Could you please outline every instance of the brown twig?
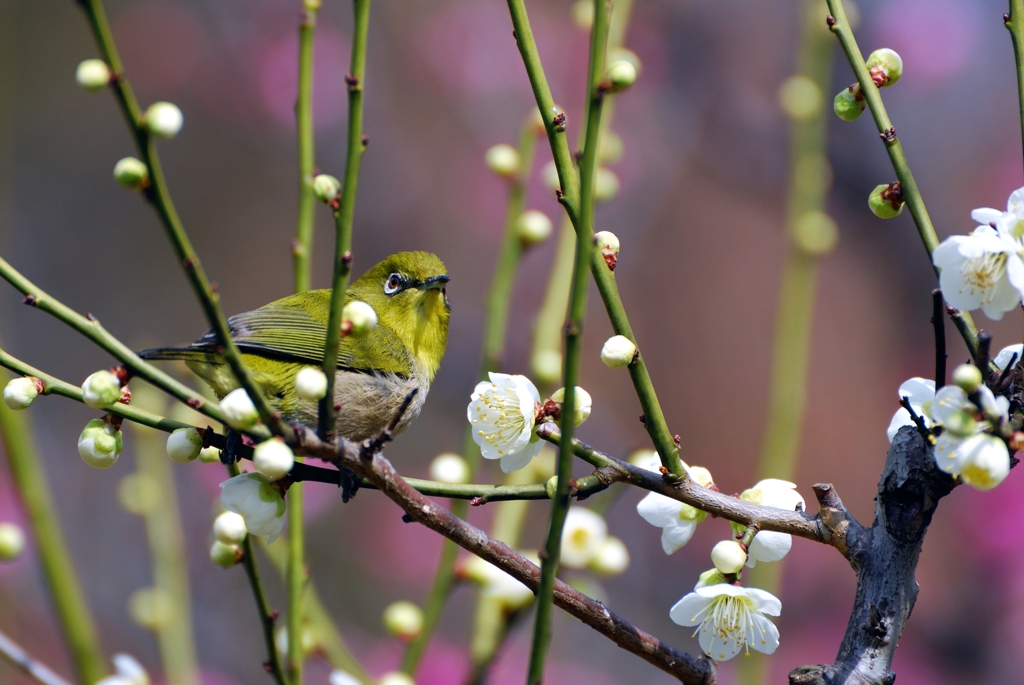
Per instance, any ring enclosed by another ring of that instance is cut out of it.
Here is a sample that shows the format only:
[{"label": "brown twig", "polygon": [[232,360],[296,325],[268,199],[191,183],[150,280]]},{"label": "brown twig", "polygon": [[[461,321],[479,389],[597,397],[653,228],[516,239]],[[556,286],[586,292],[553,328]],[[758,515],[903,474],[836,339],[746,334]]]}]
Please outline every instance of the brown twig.
[{"label": "brown twig", "polygon": [[68,681],[54,672],[45,665],[33,659],[25,650],[0,631],[0,654],[21,671],[35,681],[43,685],[71,685]]}]

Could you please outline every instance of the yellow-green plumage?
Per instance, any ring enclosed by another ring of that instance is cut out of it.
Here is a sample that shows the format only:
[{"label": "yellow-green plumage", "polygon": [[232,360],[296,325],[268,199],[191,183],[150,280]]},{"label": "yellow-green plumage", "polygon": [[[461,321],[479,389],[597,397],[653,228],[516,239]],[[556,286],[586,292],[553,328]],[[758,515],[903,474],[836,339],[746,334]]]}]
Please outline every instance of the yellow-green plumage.
[{"label": "yellow-green plumage", "polygon": [[[422,252],[403,252],[390,256],[352,283],[347,292],[347,300],[360,300],[372,306],[378,317],[378,325],[364,337],[349,336],[341,338],[334,400],[342,406],[337,415],[337,433],[352,440],[360,440],[379,432],[393,415],[409,390],[416,388],[420,391],[398,427],[399,432],[418,414],[445,352],[450,311],[443,286],[449,280],[443,263],[435,255]],[[232,335],[265,395],[286,420],[316,426],[317,403],[299,399],[295,387],[295,376],[302,367],[322,365],[331,297],[330,290],[314,290],[283,298],[258,309],[229,318]],[[216,337],[211,331],[188,347],[147,350],[139,354],[147,359],[183,359],[191,370],[211,386],[220,398],[238,386],[218,352]]]}]

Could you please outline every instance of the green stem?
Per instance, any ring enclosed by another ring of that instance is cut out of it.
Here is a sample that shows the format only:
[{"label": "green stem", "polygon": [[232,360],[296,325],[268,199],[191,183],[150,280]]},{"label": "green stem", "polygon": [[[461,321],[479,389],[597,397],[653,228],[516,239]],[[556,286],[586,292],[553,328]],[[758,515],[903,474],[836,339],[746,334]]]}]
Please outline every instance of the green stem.
[{"label": "green stem", "polygon": [[311,259],[313,244],[315,199],[313,191],[313,176],[315,164],[312,104],[313,60],[313,42],[317,16],[317,10],[313,3],[304,2],[304,13],[299,30],[299,58],[298,91],[296,110],[299,184],[296,239],[293,247],[294,287],[295,292],[303,292],[311,288]]},{"label": "green stem", "polygon": [[[802,248],[796,234],[798,222],[810,213],[824,211],[829,188],[819,170],[827,166],[826,130],[829,112],[823,96],[818,108],[812,115],[791,119],[790,142],[790,182],[787,217],[788,253],[783,269],[775,329],[771,386],[765,433],[757,479],[771,478],[794,480],[804,419],[808,369],[819,256]],[[819,0],[803,0],[801,5],[802,31],[797,73],[813,82],[822,96],[827,92],[831,83],[833,46],[828,32],[821,22]],[[746,582],[774,594],[779,594],[782,562],[758,564],[745,578]],[[739,663],[739,682],[743,685],[756,685],[767,682],[767,659],[758,654]]]},{"label": "green stem", "polygon": [[587,303],[591,254],[593,246],[594,180],[597,165],[598,143],[604,92],[601,82],[604,73],[611,5],[603,0],[595,0],[588,78],[588,96],[586,138],[580,165],[580,194],[575,265],[570,303],[570,315],[565,334],[565,362],[561,433],[565,438],[559,449],[555,497],[552,504],[547,537],[541,561],[540,581],[537,594],[536,611],[527,680],[528,685],[536,685],[543,681],[545,661],[550,644],[554,586],[559,564],[563,528],[569,507],[573,460],[572,437],[575,425],[575,391],[579,378],[582,335]]},{"label": "green stem", "polygon": [[360,165],[368,140],[363,134],[363,94],[370,8],[370,0],[353,0],[354,22],[350,70],[347,77],[349,110],[348,117],[346,167],[340,198],[335,205],[336,242],[332,286],[332,293],[323,368],[328,381],[328,392],[319,404],[319,433],[325,439],[334,432],[334,388],[341,332],[342,315],[352,263],[351,240]]},{"label": "green stem", "polygon": [[1024,0],[1009,0],[1009,17],[1005,24],[1010,33],[1014,50],[1017,78],[1022,136],[1024,142]]},{"label": "green stem", "polygon": [[292,432],[266,400],[243,361],[219,302],[219,296],[212,287],[171,200],[154,142],[144,124],[144,117],[124,72],[103,8],[101,0],[82,0],[81,4],[87,15],[101,54],[115,75],[112,85],[139,153],[149,172],[149,184],[144,193],[154,207],[197,299],[224,350],[223,357],[238,382],[247,392],[265,424],[276,434],[291,438]]},{"label": "green stem", "polygon": [[26,296],[26,302],[38,309],[53,316],[83,335],[123,364],[134,375],[147,381],[214,420],[223,423],[223,418],[218,405],[210,402],[192,389],[138,357],[131,349],[107,331],[95,317],[84,317],[46,293],[16,270],[7,262],[0,257],[0,276]]},{"label": "green stem", "polygon": [[26,415],[16,413],[0,402],[0,438],[3,442],[14,484],[24,505],[37,547],[42,570],[73,662],[77,681],[83,683],[95,683],[106,675],[107,671],[95,624],[78,579],[73,562],[57,518],[57,510],[33,442]]},{"label": "green stem", "polygon": [[[304,500],[303,493],[304,487],[301,482],[295,482],[290,487],[287,494],[288,504],[288,522],[289,532],[288,541],[286,582],[288,601],[287,626],[288,643],[287,658],[287,674],[289,682],[293,685],[301,685],[304,655],[303,650],[303,620],[306,614],[304,606],[308,581],[304,550],[304,531],[303,518]],[[302,459],[296,457],[296,463],[302,463]]]},{"label": "green stem", "polygon": [[[242,563],[254,597],[261,626],[268,658],[264,666],[278,685],[286,685],[287,680],[283,671],[274,638],[274,626],[276,615],[270,608],[262,582],[255,556],[255,546],[251,535],[246,535],[242,544],[243,556]],[[241,473],[236,462],[226,466],[231,478]]]},{"label": "green stem", "polygon": [[[324,651],[327,659],[333,667],[352,675],[364,685],[374,685],[374,682],[351,653],[322,603],[315,587],[311,580],[307,586],[303,607],[304,617],[315,636],[318,644]],[[259,546],[281,578],[285,579],[287,575],[287,556],[286,545],[280,544],[267,545],[264,538],[259,538]]]},{"label": "green stem", "polygon": [[575,230],[570,219],[566,215],[559,232],[558,243],[545,296],[535,322],[531,366],[534,373],[540,383],[542,395],[546,395],[553,391],[561,377],[562,363],[562,338],[572,281],[572,267],[575,257]]},{"label": "green stem", "polygon": [[[842,0],[826,0],[831,13],[830,28],[837,37],[855,74],[872,115],[902,189],[903,197],[915,222],[918,232],[930,258],[939,243],[936,233],[908,163],[901,144],[889,119],[878,88],[872,80],[845,13]],[[962,311],[960,319],[955,322],[973,358],[977,356],[977,329],[970,314]]]},{"label": "green stem", "polygon": [[[163,437],[152,430],[141,427],[137,429],[136,474],[147,482],[158,484],[156,495],[147,502],[141,513],[145,524],[153,572],[153,584],[156,591],[168,600],[169,613],[159,624],[155,632],[167,682],[171,685],[197,685],[199,681],[192,622],[188,569],[188,564],[171,462],[167,457]],[[154,390],[150,390],[155,397],[163,398]]]}]

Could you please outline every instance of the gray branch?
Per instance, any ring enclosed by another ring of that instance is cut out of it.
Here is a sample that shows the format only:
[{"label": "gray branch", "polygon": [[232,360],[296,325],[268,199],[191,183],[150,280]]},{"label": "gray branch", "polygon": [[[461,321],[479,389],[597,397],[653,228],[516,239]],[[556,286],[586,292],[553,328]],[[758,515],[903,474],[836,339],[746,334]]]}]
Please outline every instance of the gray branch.
[{"label": "gray branch", "polygon": [[902,630],[912,611],[919,590],[915,574],[924,538],[940,499],[952,491],[956,481],[936,467],[932,449],[914,427],[903,427],[891,445],[879,484],[874,525],[870,528],[863,528],[849,516],[829,486],[815,486],[823,516],[842,518],[847,527],[845,555],[858,576],[853,610],[836,659],[832,664],[807,666],[793,670],[789,676],[790,685],[892,685],[895,679],[891,664]]}]

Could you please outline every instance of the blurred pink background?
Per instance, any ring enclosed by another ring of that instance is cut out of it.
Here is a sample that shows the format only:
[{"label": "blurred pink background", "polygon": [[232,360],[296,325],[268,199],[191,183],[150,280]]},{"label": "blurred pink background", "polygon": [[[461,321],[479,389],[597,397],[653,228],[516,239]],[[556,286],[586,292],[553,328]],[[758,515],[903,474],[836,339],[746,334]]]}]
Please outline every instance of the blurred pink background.
[{"label": "blurred pink background", "polygon": [[[671,428],[682,436],[683,459],[711,468],[723,492],[752,486],[763,429],[774,313],[782,259],[788,123],[776,104],[776,88],[794,70],[799,4],[792,0],[637,0],[627,43],[645,63],[638,85],[617,100],[614,128],[625,141],[619,198],[598,211],[597,223],[623,240],[617,279]],[[423,477],[432,456],[461,447],[466,404],[476,378],[483,302],[501,237],[506,188],[482,163],[487,147],[514,139],[533,102],[504,3],[494,0],[377,1],[372,12],[366,93],[368,147],[360,185],[354,241],[357,274],[396,249],[429,249],[447,262],[453,317],[447,357],[421,417],[387,452],[404,474]],[[97,53],[80,10],[68,2],[0,2],[0,254],[64,303],[98,318],[133,347],[188,342],[207,327],[149,207],[111,181],[111,168],[134,150],[112,97],[77,89],[73,69]],[[290,293],[296,185],[293,111],[299,0],[110,0],[107,9],[131,80],[142,103],[170,99],[185,111],[184,131],[160,147],[176,204],[229,313],[248,310]],[[936,282],[908,212],[884,224],[865,207],[870,189],[895,178],[869,116],[848,125],[831,116],[829,153],[836,179],[828,206],[842,228],[838,249],[821,263],[807,413],[797,484],[806,498],[813,482],[834,482],[851,511],[868,524],[897,388],[907,377],[933,372],[929,295]],[[885,45],[903,54],[906,75],[884,97],[941,237],[971,229],[971,208],[1001,205],[1024,180],[1012,48],[996,0],[860,0],[859,41],[865,52]],[[992,494],[958,489],[940,506],[918,570],[921,593],[894,663],[900,685],[1012,682],[1023,666],[1024,586],[1017,571],[1024,560],[1015,532],[1024,521],[1020,469]],[[344,634],[375,674],[396,666],[400,648],[380,627],[381,610],[393,600],[425,598],[440,545],[433,533],[400,522],[401,511],[375,492],[364,492],[345,507],[333,488],[311,486],[309,555],[312,575]],[[30,413],[66,531],[107,649],[130,652],[158,672],[156,642],[127,616],[127,597],[151,583],[142,522],[117,506],[116,485],[132,468],[132,438],[114,470],[89,470],[75,454],[75,437],[95,412],[58,398],[37,401]],[[198,650],[210,684],[263,683],[263,644],[243,572],[212,567],[207,558],[220,466],[174,464],[188,542]],[[626,575],[602,582],[610,607],[674,645],[698,652],[692,631],[670,623],[668,609],[709,566],[709,547],[729,532],[725,522],[708,519],[685,550],[666,558],[655,530],[634,513],[641,493],[629,491],[607,511],[611,532],[628,541],[633,563]],[[797,540],[785,566],[781,648],[770,661],[776,683],[795,666],[833,660],[852,600],[854,574],[834,550]],[[594,292],[586,332],[582,383],[596,399],[592,419],[580,429],[581,438],[619,457],[648,444],[628,377],[599,363],[598,349],[611,330]],[[314,95],[318,168],[342,175],[351,3],[327,0],[317,28]],[[1,285],[0,332],[12,353],[73,383],[111,362],[105,355]],[[671,679],[559,612],[549,682],[561,685],[669,684]],[[70,673],[31,546],[22,561],[0,567],[0,628],[63,673]],[[530,1],[529,10],[555,98],[568,112],[570,141],[579,133],[588,37],[571,23],[571,3]],[[543,295],[554,243],[529,253],[516,284],[505,369],[526,374],[534,312]],[[418,683],[451,685],[466,668],[473,593],[456,591]],[[494,670],[494,684],[522,682],[529,632],[518,628]],[[318,206],[314,284],[326,287],[333,240],[329,213]],[[1014,311],[997,324],[977,315],[999,347],[1021,341],[1021,316]],[[0,520],[24,521],[5,470],[0,469]],[[560,221],[561,209],[537,179],[527,203]],[[526,545],[540,545],[547,504],[532,504]],[[838,54],[831,95],[855,79]],[[284,593],[269,569],[265,573],[275,606],[284,607]],[[950,363],[968,355],[950,326]],[[314,662],[305,682],[326,684],[327,668]],[[0,682],[28,683],[0,661]],[[725,664],[720,682],[731,683],[734,664]],[[536,170],[551,157],[540,144]]]}]

